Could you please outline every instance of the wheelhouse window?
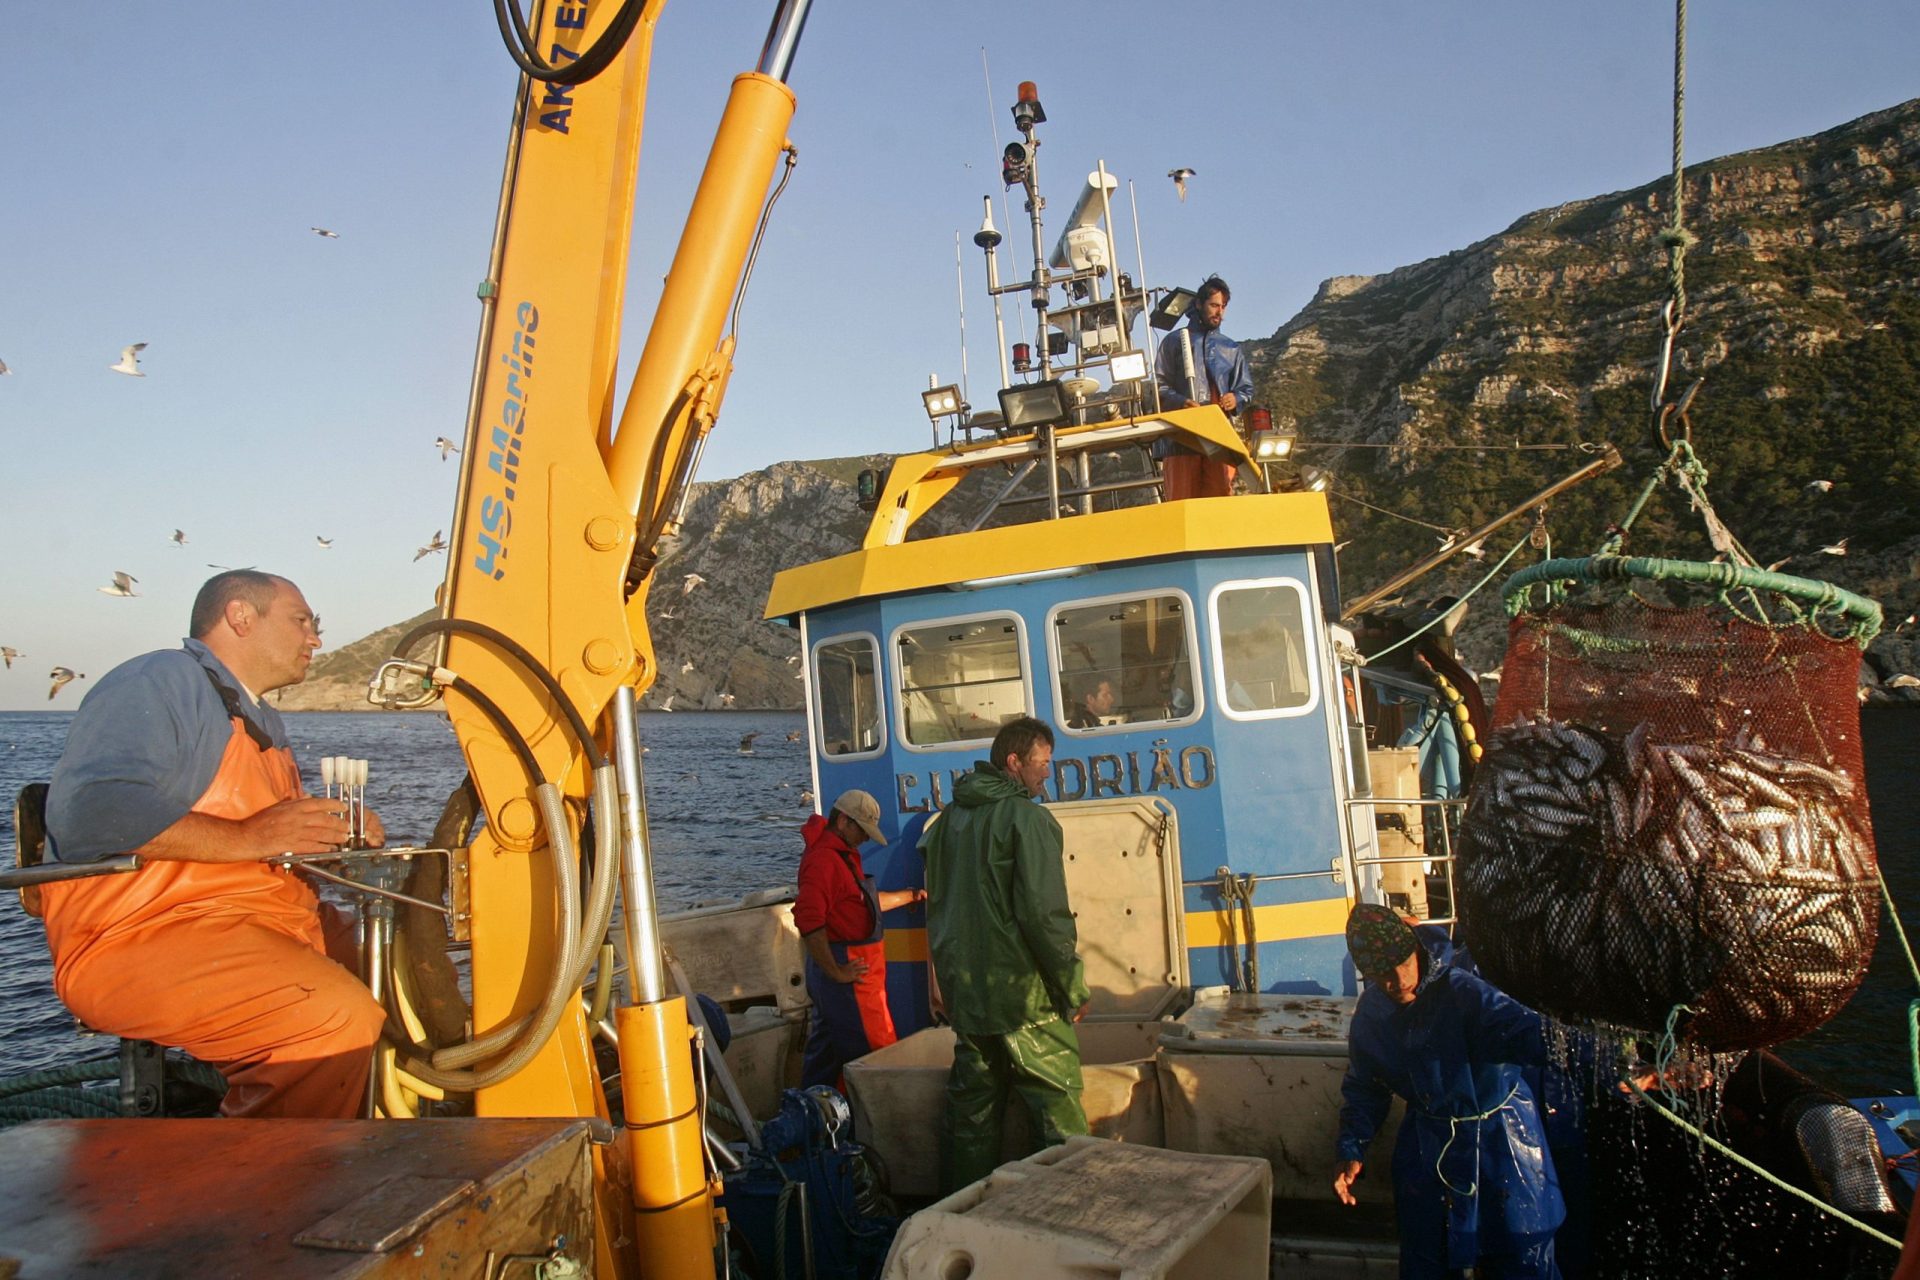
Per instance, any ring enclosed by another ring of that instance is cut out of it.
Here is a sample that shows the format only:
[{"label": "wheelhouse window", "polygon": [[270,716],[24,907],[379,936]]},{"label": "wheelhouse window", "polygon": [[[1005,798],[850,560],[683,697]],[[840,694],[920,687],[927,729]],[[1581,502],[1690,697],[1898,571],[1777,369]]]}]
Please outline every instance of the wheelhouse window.
[{"label": "wheelhouse window", "polygon": [[1224,585],[1215,590],[1212,607],[1217,699],[1230,718],[1250,719],[1298,715],[1310,710],[1317,700],[1313,644],[1307,625],[1308,597],[1300,582],[1278,579]]},{"label": "wheelhouse window", "polygon": [[813,678],[821,753],[828,757],[854,757],[877,754],[883,746],[881,699],[878,672],[878,640],[870,635],[851,635],[826,639],[815,646]]},{"label": "wheelhouse window", "polygon": [[990,740],[1003,723],[1029,712],[1021,627],[1014,615],[993,615],[932,623],[905,628],[896,633],[903,735],[908,745],[921,747]]},{"label": "wheelhouse window", "polygon": [[1114,726],[1182,722],[1199,714],[1192,658],[1194,647],[1191,604],[1183,594],[1169,592],[1071,603],[1057,608],[1050,618],[1059,725],[1070,732],[1086,732]]}]

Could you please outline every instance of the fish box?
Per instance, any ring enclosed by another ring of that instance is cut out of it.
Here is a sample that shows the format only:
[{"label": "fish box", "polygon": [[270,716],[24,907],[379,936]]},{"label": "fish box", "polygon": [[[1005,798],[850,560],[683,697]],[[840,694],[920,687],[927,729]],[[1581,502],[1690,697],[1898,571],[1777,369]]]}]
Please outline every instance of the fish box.
[{"label": "fish box", "polygon": [[[807,1025],[805,1014],[785,1015],[772,1006],[758,1005],[727,1015],[731,1039],[723,1057],[754,1118],[763,1120],[775,1115],[788,1080],[787,1064],[805,1038]],[[715,1122],[729,1139],[743,1136],[716,1118]]]},{"label": "fish box", "polygon": [[[1272,1164],[1276,1198],[1330,1202],[1341,1101],[1340,1086],[1347,1064],[1347,1036],[1357,1000],[1350,998],[1234,993],[1222,986],[1196,990],[1192,1007],[1162,1029],[1158,1064],[1167,1146],[1183,1151],[1262,1156]],[[1355,1188],[1362,1203],[1391,1204],[1391,1178],[1386,1176],[1392,1143],[1403,1108],[1398,1100],[1366,1160],[1370,1175]]]},{"label": "fish box", "polygon": [[1032,1280],[1061,1280],[1094,1276],[1149,1280],[1263,1280],[1269,1273],[1270,1172],[1263,1161],[1149,1149],[1085,1138],[1074,1139],[1007,1166],[910,1217],[897,1234],[883,1272],[884,1280],[952,1280],[956,1277],[1018,1276]]},{"label": "fish box", "polygon": [[804,976],[804,946],[792,919],[792,903],[797,891],[789,887],[760,892],[738,901],[703,905],[660,917],[660,935],[665,950],[684,967],[696,990],[727,1006],[770,1002],[783,1012],[803,1010],[809,1005]]},{"label": "fish box", "polygon": [[[941,1121],[945,1111],[947,1082],[954,1055],[955,1035],[950,1027],[929,1027],[846,1065],[844,1073],[854,1116],[854,1137],[881,1157],[894,1195],[926,1197],[939,1192]],[[1082,1057],[1083,1105],[1092,1135],[1155,1147],[1163,1142],[1160,1098],[1153,1058],[1160,1031],[1159,1023],[1105,1023],[1086,1020],[1078,1025]],[[1008,1106],[1002,1146],[1002,1159],[1015,1160],[1031,1149],[1030,1128],[1024,1108],[1015,1097]]]},{"label": "fish box", "polygon": [[[1129,797],[1048,805],[1063,829],[1063,863],[1088,986],[1093,995],[1088,1014],[1076,1027],[1081,1045],[1084,1107],[1093,1135],[1155,1146],[1163,1141],[1160,1093],[1153,1061],[1165,1017],[1185,990],[1186,956],[1180,890],[1177,822],[1171,808],[1153,799]],[[847,1065],[844,1074],[855,1117],[855,1137],[876,1151],[888,1169],[894,1194],[925,1197],[939,1191],[939,1136],[955,1038],[950,1028],[923,1029]],[[1003,1153],[1013,1159],[1030,1150],[1025,1112],[1016,1099],[1008,1108]]]}]

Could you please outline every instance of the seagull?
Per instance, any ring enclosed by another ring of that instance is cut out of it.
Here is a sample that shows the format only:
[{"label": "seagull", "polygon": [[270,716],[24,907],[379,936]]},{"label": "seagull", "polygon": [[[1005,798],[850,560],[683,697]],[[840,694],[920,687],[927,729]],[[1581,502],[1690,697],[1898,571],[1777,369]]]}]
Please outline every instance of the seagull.
[{"label": "seagull", "polygon": [[206,567],[223,572],[232,572],[251,571],[255,570],[256,566],[246,566],[235,569],[235,567],[207,562]]},{"label": "seagull", "polygon": [[1471,542],[1460,549],[1462,554],[1475,559],[1482,559],[1486,554],[1482,539]]},{"label": "seagull", "polygon": [[787,665],[793,665],[798,663],[799,659],[799,655],[791,655],[786,658]]},{"label": "seagull", "polygon": [[19,650],[6,646],[0,646],[0,660],[4,660],[5,667],[9,669],[14,659],[25,655]]},{"label": "seagull", "polygon": [[132,597],[140,594],[132,589],[138,580],[124,571],[114,571],[112,584],[97,588],[101,593],[122,597]]},{"label": "seagull", "polygon": [[63,686],[77,679],[85,679],[84,675],[62,666],[55,666],[50,673],[51,685],[47,699],[52,700]]},{"label": "seagull", "polygon": [[694,668],[694,664],[691,660],[683,661],[680,671],[681,674],[689,674]]},{"label": "seagull", "polygon": [[1569,399],[1567,393],[1555,387],[1543,384],[1543,388],[1551,396],[1564,400]]},{"label": "seagull", "polygon": [[444,436],[437,436],[434,443],[439,450],[443,461],[447,460],[450,454],[462,452],[452,440]]},{"label": "seagull", "polygon": [[665,608],[660,615],[663,621],[677,619],[678,615],[676,610],[672,608]]},{"label": "seagull", "polygon": [[809,789],[803,789],[800,794],[800,802],[805,805],[812,805],[814,801],[814,793]]},{"label": "seagull", "polygon": [[720,698],[721,704],[725,707],[732,707],[735,703],[736,699],[736,695],[730,692],[725,692],[720,694]]},{"label": "seagull", "polygon": [[320,549],[330,549],[333,544],[333,539],[315,535],[315,542]]},{"label": "seagull", "polygon": [[418,549],[414,557],[415,563],[429,554],[446,551],[448,546],[443,537],[443,531],[437,531],[431,541],[426,545]]},{"label": "seagull", "polygon": [[140,341],[123,348],[119,362],[108,367],[112,371],[135,377],[145,377],[146,375],[138,369],[138,355],[148,344]]},{"label": "seagull", "polygon": [[1818,479],[1808,483],[1805,487],[1806,492],[1824,494],[1830,492],[1834,486],[1834,481],[1826,479]]},{"label": "seagull", "polygon": [[1173,181],[1179,198],[1183,203],[1187,196],[1186,180],[1196,175],[1196,170],[1186,167],[1179,167],[1168,171],[1168,175]]},{"label": "seagull", "polygon": [[674,700],[674,695],[669,695],[662,705],[660,709],[666,712],[670,712],[674,710],[673,704]]},{"label": "seagull", "polygon": [[1771,572],[1777,571],[1790,562],[1795,557],[1789,556],[1771,563],[1766,566],[1766,571]]},{"label": "seagull", "polygon": [[1920,620],[1920,610],[1910,614],[1898,624],[1896,624],[1895,630],[1898,631],[1915,624],[1916,620]]},{"label": "seagull", "polygon": [[686,573],[683,578],[683,595],[689,594],[697,587],[707,581],[703,576],[697,573]]},{"label": "seagull", "polygon": [[1895,689],[1920,688],[1920,678],[1910,673],[1900,673],[1886,681],[1886,687]]},{"label": "seagull", "polygon": [[5,364],[4,360],[0,360],[0,376],[11,374],[11,369]]},{"label": "seagull", "polygon": [[753,742],[760,735],[762,731],[752,731],[742,736],[739,742],[739,754],[753,754]]},{"label": "seagull", "polygon": [[1851,535],[1844,537],[1837,542],[1820,548],[1820,553],[1836,556],[1844,556],[1848,554],[1847,545]]},{"label": "seagull", "polygon": [[326,228],[315,226],[311,226],[310,231],[320,237],[331,239],[339,239],[338,233]]},{"label": "seagull", "polygon": [[184,547],[188,540],[183,530],[176,528],[172,533],[170,541],[175,545],[180,547]]},{"label": "seagull", "polygon": [[786,741],[791,742],[798,742],[801,738],[801,733],[798,729],[790,732],[786,735]]}]

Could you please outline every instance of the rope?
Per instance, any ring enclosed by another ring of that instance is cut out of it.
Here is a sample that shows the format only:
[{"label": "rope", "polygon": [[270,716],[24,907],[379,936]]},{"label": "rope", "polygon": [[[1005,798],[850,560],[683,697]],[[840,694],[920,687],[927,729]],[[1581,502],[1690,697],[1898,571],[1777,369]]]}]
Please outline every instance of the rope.
[{"label": "rope", "polygon": [[117,1056],[75,1063],[14,1076],[0,1080],[0,1099],[25,1093],[94,1081],[119,1079],[119,1064]]},{"label": "rope", "polygon": [[1532,534],[1530,530],[1478,582],[1463,595],[1455,605],[1388,647],[1368,656],[1368,662],[1374,662],[1416,639],[1427,631],[1438,625],[1448,616],[1456,611],[1489,583],[1531,539]]},{"label": "rope", "polygon": [[1665,332],[1650,407],[1656,416],[1662,414],[1675,344],[1684,322],[1686,306],[1685,273],[1685,253],[1695,239],[1684,226],[1684,162],[1683,158],[1685,65],[1686,0],[1676,0],[1672,153],[1671,221],[1660,233],[1660,240],[1667,247],[1668,267],[1668,298],[1662,311]]},{"label": "rope", "polygon": [[1677,1113],[1649,1094],[1630,1076],[1622,1081],[1637,1098],[1653,1107],[1657,1112],[1704,1144],[1775,1186],[1790,1193],[1830,1216],[1869,1235],[1877,1241],[1899,1250],[1901,1242],[1784,1180],[1740,1154]]},{"label": "rope", "polygon": [[1460,1123],[1478,1123],[1489,1119],[1508,1107],[1520,1086],[1517,1081],[1498,1104],[1480,1114],[1465,1116],[1449,1116],[1449,1136],[1436,1157],[1435,1170],[1437,1178],[1446,1189],[1456,1195],[1473,1196],[1477,1194],[1479,1180],[1480,1154],[1480,1142],[1475,1141],[1475,1175],[1471,1185],[1464,1189],[1454,1187],[1446,1177],[1443,1167],[1444,1159],[1454,1140]]},{"label": "rope", "polygon": [[[1889,888],[1876,865],[1876,875],[1887,910],[1917,988],[1920,988],[1920,966],[1899,916]],[[1920,1096],[1920,999],[1915,999],[1908,1005],[1908,1022],[1910,1061],[1916,1096]]]}]

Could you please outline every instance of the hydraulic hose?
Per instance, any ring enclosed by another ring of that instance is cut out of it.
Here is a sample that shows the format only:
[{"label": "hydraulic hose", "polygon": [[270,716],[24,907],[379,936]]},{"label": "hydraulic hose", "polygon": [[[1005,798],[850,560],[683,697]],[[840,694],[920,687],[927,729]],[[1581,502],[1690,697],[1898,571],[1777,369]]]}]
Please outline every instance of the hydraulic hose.
[{"label": "hydraulic hose", "polygon": [[[557,788],[546,786],[536,795],[548,827],[562,917],[559,927],[560,952],[554,964],[553,979],[534,1013],[517,1019],[469,1042],[435,1052],[428,1064],[410,1060],[401,1065],[406,1072],[437,1087],[464,1091],[484,1088],[508,1078],[526,1065],[547,1041],[571,1002],[576,998],[610,925],[617,884],[615,860],[604,853],[618,839],[613,767],[609,764],[595,771],[593,807],[596,837],[603,854],[595,858],[584,921],[581,913],[576,853]],[[465,1068],[501,1053],[505,1055],[489,1065],[472,1071]]]},{"label": "hydraulic hose", "polygon": [[608,762],[606,756],[578,710],[554,677],[524,646],[492,626],[463,619],[428,619],[410,630],[396,642],[393,651],[396,658],[403,658],[419,639],[430,634],[460,634],[473,636],[491,643],[516,661],[525,673],[541,684],[569,724],[591,768],[597,770]]}]

